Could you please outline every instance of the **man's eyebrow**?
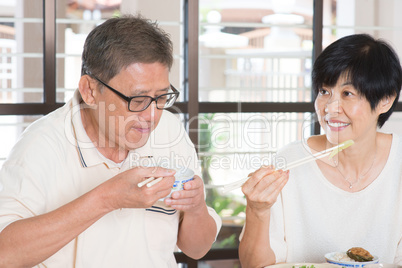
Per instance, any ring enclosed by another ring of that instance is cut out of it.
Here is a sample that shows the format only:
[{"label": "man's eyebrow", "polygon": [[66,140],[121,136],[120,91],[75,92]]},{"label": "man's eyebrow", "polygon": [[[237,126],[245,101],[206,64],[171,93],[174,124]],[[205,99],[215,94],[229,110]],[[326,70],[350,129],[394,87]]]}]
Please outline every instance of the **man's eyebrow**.
[{"label": "man's eyebrow", "polygon": [[[132,96],[148,96],[148,93],[152,90],[135,90],[132,92]],[[165,88],[157,90],[157,92],[162,92],[160,91],[167,92],[170,88],[171,87],[166,87],[168,88]]]}]

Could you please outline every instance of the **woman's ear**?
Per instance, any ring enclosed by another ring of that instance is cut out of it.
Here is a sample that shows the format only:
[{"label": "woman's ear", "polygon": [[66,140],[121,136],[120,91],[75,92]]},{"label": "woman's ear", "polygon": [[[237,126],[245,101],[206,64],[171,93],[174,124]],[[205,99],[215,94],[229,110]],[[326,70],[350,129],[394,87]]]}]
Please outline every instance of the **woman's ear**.
[{"label": "woman's ear", "polygon": [[380,111],[379,109],[380,114],[387,113],[392,106],[395,100],[396,96],[387,96],[380,101],[379,106]]},{"label": "woman's ear", "polygon": [[96,93],[95,89],[95,85],[92,78],[88,75],[82,75],[79,81],[79,89],[81,96],[83,100],[87,105],[92,106],[96,105],[96,101],[95,97]]}]

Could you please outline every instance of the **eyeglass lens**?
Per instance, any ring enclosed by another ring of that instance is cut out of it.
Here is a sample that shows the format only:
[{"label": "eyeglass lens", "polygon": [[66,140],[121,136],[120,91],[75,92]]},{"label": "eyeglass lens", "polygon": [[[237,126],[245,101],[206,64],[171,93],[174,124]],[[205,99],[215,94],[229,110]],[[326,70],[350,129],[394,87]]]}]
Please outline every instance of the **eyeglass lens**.
[{"label": "eyeglass lens", "polygon": [[[130,111],[141,111],[146,109],[151,103],[153,99],[152,97],[145,96],[143,97],[134,97],[131,101],[129,107]],[[171,107],[174,103],[176,98],[176,94],[172,94],[169,93],[158,96],[156,99],[156,107],[159,109],[163,109]]]}]

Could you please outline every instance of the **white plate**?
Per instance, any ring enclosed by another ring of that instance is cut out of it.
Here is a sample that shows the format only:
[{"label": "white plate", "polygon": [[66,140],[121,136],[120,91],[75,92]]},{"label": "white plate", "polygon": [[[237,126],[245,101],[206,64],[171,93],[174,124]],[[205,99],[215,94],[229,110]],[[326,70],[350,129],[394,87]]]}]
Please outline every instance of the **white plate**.
[{"label": "white plate", "polygon": [[347,253],[343,252],[331,252],[333,253],[329,253],[325,254],[325,258],[328,263],[336,264],[336,265],[345,267],[346,268],[361,268],[365,266],[370,264],[374,264],[379,263],[379,259],[378,257],[373,255],[374,258],[373,261],[364,262],[338,261],[333,258],[334,255],[337,254],[341,253],[345,255]]},{"label": "white plate", "polygon": [[325,263],[281,263],[283,264],[278,264],[267,266],[265,267],[268,268],[293,268],[293,267],[297,268],[303,266],[309,267],[313,265],[314,265],[315,268],[339,268],[339,266],[333,264]]}]

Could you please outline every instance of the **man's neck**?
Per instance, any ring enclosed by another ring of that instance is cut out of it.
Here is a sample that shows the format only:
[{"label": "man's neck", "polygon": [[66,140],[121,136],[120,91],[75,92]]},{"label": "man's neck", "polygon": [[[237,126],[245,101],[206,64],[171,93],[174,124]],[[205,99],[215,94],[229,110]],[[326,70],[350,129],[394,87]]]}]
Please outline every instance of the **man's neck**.
[{"label": "man's neck", "polygon": [[97,147],[98,151],[105,157],[116,163],[120,163],[125,160],[128,154],[128,151],[114,148],[104,147]]},{"label": "man's neck", "polygon": [[117,142],[111,140],[102,133],[100,133],[99,127],[97,127],[95,120],[92,120],[92,117],[85,110],[81,110],[81,118],[84,129],[90,139],[100,153],[105,157],[116,163],[119,163],[125,160],[128,154],[129,150],[123,147],[124,146],[119,146]]}]

